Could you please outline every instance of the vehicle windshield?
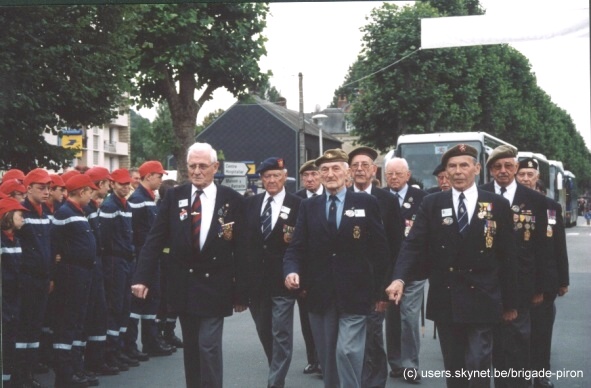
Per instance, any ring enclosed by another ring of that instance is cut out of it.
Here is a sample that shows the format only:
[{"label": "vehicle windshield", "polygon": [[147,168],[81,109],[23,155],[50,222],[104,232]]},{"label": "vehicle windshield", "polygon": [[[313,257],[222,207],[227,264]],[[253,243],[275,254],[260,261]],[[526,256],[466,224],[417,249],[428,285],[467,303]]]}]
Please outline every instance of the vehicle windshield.
[{"label": "vehicle windshield", "polygon": [[[470,145],[476,148],[479,154],[478,160],[482,164],[482,146],[480,142],[476,141],[460,142],[460,141],[455,142],[420,143],[412,144],[399,144],[396,152],[396,156],[404,158],[408,162],[412,177],[409,184],[418,184],[424,190],[437,186],[437,179],[432,174],[434,170],[439,164],[443,155],[447,150],[460,143]],[[483,183],[483,177],[481,173],[480,180],[477,184]]]}]

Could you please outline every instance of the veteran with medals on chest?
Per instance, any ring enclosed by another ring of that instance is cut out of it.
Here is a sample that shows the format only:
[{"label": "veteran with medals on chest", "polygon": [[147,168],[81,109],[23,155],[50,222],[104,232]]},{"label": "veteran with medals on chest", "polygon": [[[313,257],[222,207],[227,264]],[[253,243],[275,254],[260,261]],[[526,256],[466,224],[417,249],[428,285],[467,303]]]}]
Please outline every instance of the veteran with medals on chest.
[{"label": "veteran with medals on chest", "polygon": [[377,199],[371,195],[346,190],[346,180],[349,174],[348,155],[340,149],[330,149],[316,160],[327,195],[318,196],[302,201],[293,239],[285,254],[283,271],[287,288],[293,290],[304,288],[308,293],[310,322],[319,357],[325,387],[360,387],[366,338],[366,317],[386,296],[380,287],[384,284],[383,275],[386,271],[389,259],[389,249],[381,219]]},{"label": "veteran with medals on chest", "polygon": [[[475,180],[480,171],[476,149],[468,145],[460,144],[448,150],[442,159],[453,189],[429,195],[424,198],[410,233],[403,242],[395,267],[391,285],[386,290],[391,300],[400,303],[406,282],[416,277],[427,276],[430,284],[428,295],[426,317],[436,322],[445,368],[451,376],[460,376],[462,371],[487,371],[491,368],[493,327],[502,321],[511,321],[517,316],[516,284],[515,253],[511,211],[508,203],[498,195],[481,190],[476,187]],[[490,387],[490,377],[480,374],[469,378],[447,378],[447,387]]]},{"label": "veteran with medals on chest", "polygon": [[244,287],[244,291],[239,290],[239,293],[248,295],[250,311],[269,366],[269,372],[267,382],[267,387],[284,387],[292,356],[293,346],[293,316],[296,293],[287,289],[283,281],[283,256],[293,237],[301,198],[286,192],[284,185],[288,177],[283,158],[271,157],[262,162],[256,172],[260,174],[265,192],[246,198],[243,228],[239,244],[239,271],[245,274],[246,284],[236,284],[240,288]]}]

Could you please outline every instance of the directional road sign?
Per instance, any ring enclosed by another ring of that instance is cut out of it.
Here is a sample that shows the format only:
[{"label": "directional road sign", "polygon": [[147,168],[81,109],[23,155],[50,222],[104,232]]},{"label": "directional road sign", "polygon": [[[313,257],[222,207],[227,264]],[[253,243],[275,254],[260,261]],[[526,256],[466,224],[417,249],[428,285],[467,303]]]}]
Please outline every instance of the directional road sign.
[{"label": "directional road sign", "polygon": [[248,179],[246,176],[236,177],[230,177],[226,176],[222,181],[222,185],[230,187],[240,193],[244,193],[247,190],[248,186]]},{"label": "directional road sign", "polygon": [[224,175],[229,176],[245,176],[249,170],[249,168],[246,163],[242,162],[231,162],[225,161],[224,164]]}]

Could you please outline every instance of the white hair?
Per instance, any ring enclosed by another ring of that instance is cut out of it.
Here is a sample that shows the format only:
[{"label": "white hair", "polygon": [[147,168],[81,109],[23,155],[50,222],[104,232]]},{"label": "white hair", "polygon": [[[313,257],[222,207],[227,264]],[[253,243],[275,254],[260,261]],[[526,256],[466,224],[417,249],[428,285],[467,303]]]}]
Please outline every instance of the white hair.
[{"label": "white hair", "polygon": [[398,157],[393,157],[386,162],[385,168],[388,168],[388,166],[396,161],[400,162],[406,169],[407,170],[409,170],[409,166],[407,161],[406,160],[406,159]]},{"label": "white hair", "polygon": [[217,162],[217,153],[215,149],[213,149],[211,145],[207,143],[203,143],[197,142],[192,145],[189,148],[187,152],[187,162],[188,162],[192,154],[195,154],[201,152],[209,152],[210,156],[210,162],[213,163]]}]

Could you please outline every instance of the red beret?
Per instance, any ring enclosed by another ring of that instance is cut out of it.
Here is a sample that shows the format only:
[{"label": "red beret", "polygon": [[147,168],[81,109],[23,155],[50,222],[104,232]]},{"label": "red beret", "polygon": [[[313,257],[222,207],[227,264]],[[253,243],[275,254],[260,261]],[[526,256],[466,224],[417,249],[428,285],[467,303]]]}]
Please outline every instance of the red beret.
[{"label": "red beret", "polygon": [[64,172],[61,176],[61,177],[64,183],[67,183],[69,179],[70,179],[74,176],[80,175],[81,174],[80,171],[76,170],[71,170]]},{"label": "red beret", "polygon": [[28,211],[28,209],[21,205],[16,199],[12,198],[5,198],[0,200],[0,218],[1,218],[7,213],[14,210]]},{"label": "red beret", "polygon": [[138,170],[140,175],[143,179],[147,174],[152,173],[167,174],[167,173],[163,168],[162,164],[160,162],[156,161],[146,161],[140,166]]},{"label": "red beret", "polygon": [[79,174],[72,177],[66,182],[66,188],[69,192],[86,187],[90,187],[94,190],[99,190],[94,184],[89,176],[84,174]]},{"label": "red beret", "polygon": [[10,169],[2,176],[2,180],[5,181],[11,179],[17,179],[22,182],[25,178],[25,174],[21,170],[17,169]]},{"label": "red beret", "polygon": [[22,193],[26,193],[27,191],[24,185],[17,179],[11,179],[7,180],[4,180],[2,184],[0,186],[0,191],[5,194],[8,195],[15,191],[18,191]]},{"label": "red beret", "polygon": [[43,184],[49,184],[52,180],[47,171],[41,168],[36,168],[28,173],[25,177],[23,182],[25,186],[29,186],[34,183]]},{"label": "red beret", "polygon": [[7,195],[0,191],[0,200],[8,197]]},{"label": "red beret", "polygon": [[104,180],[107,179],[111,180],[112,178],[107,168],[98,166],[91,168],[84,173],[89,176],[93,182],[99,182]]},{"label": "red beret", "polygon": [[60,175],[56,174],[50,174],[51,180],[52,178],[51,188],[58,187],[65,187],[65,183]]},{"label": "red beret", "polygon": [[114,170],[111,174],[111,180],[118,183],[122,184],[126,184],[131,182],[131,177],[128,170],[123,168],[122,168]]}]

